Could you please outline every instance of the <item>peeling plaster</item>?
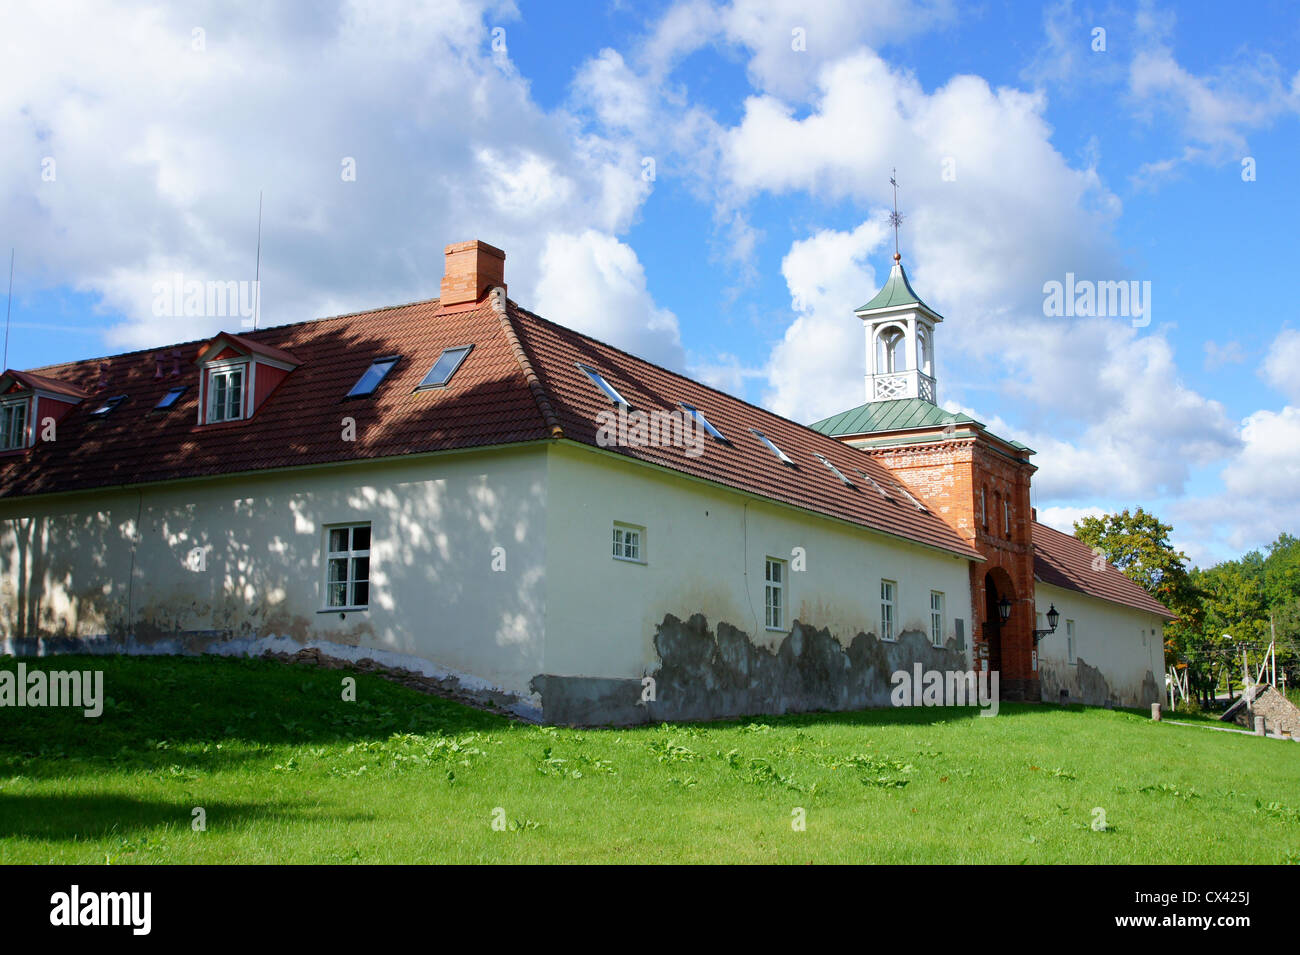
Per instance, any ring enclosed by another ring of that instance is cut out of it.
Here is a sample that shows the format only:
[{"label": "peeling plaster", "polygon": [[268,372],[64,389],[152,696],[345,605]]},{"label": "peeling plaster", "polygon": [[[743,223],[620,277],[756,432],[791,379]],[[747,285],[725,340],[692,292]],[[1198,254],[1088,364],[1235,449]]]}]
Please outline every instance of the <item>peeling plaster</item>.
[{"label": "peeling plaster", "polygon": [[826,629],[818,629],[795,621],[789,634],[771,650],[756,641],[746,632],[722,621],[713,632],[703,614],[693,614],[686,623],[669,613],[657,627],[654,642],[660,663],[653,672],[656,700],[643,703],[641,678],[609,678],[539,674],[529,686],[540,696],[544,722],[575,725],[622,725],[670,720],[708,720],[756,714],[859,709],[890,706],[891,674],[919,663],[931,670],[968,670],[967,654],[952,640],[943,648],[935,647],[919,630],[904,631],[898,641],[882,641],[873,634],[860,632],[845,646]]}]

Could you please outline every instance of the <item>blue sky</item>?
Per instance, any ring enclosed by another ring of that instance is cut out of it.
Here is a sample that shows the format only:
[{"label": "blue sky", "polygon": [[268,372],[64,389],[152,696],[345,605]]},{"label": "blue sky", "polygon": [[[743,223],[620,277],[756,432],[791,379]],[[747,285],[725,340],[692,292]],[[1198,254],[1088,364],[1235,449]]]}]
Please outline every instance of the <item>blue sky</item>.
[{"label": "blue sky", "polygon": [[[443,244],[474,236],[506,248],[510,295],[544,314],[798,419],[811,421],[863,401],[863,335],[852,309],[872,296],[889,269],[889,170],[899,170],[903,257],[918,293],[947,317],[937,336],[940,401],[1038,449],[1035,500],[1041,516],[1064,528],[1080,513],[1143,504],[1175,524],[1177,542],[1203,564],[1300,530],[1300,321],[1291,291],[1300,203],[1300,20],[1287,4],[1089,4],[800,2],[528,3],[448,2],[441,4],[199,4],[183,12],[152,4],[8,4],[0,14],[0,242],[17,252],[8,365],[19,368],[205,337],[231,318],[157,314],[155,285],[176,275],[208,282],[252,279],[259,189],[264,191],[262,324],[277,324],[436,295]],[[1150,282],[1151,324],[1138,328],[1125,317],[1067,318],[1043,314],[1043,284],[1073,274],[1085,280]]]}]

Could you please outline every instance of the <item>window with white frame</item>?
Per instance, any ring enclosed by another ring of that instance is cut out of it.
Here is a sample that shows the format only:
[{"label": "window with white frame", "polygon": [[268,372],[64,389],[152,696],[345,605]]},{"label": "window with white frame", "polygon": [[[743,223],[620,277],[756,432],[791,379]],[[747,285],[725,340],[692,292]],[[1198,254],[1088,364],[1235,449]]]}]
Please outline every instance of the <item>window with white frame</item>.
[{"label": "window with white frame", "polygon": [[208,421],[212,423],[242,419],[243,404],[244,366],[210,371],[208,379]]},{"label": "window with white frame", "polygon": [[0,406],[0,450],[12,450],[26,447],[27,400],[19,402],[11,402]]},{"label": "window with white frame", "polygon": [[937,647],[944,645],[944,593],[936,591],[931,591],[930,598],[930,627],[932,644]]},{"label": "window with white frame", "polygon": [[986,503],[986,489],[981,486],[979,494],[979,503],[981,524],[986,530],[988,527],[988,521]]},{"label": "window with white frame", "polygon": [[881,631],[880,638],[887,641],[896,640],[895,626],[896,614],[897,582],[882,579],[880,589],[880,627]]},{"label": "window with white frame", "polygon": [[1065,621],[1066,627],[1067,659],[1069,664],[1077,664],[1076,647],[1075,621],[1068,619]]},{"label": "window with white frame", "polygon": [[369,598],[371,531],[371,523],[327,526],[326,593],[327,608],[362,609],[368,606]]},{"label": "window with white frame", "polygon": [[1009,508],[1009,499],[1003,498],[1003,530],[1005,536],[1010,537],[1011,531],[1011,526]]},{"label": "window with white frame", "polygon": [[785,630],[785,560],[767,557],[765,563],[765,625],[768,630]]},{"label": "window with white frame", "polygon": [[614,523],[612,531],[612,556],[616,559],[639,563],[645,563],[644,550],[644,527],[620,523]]}]

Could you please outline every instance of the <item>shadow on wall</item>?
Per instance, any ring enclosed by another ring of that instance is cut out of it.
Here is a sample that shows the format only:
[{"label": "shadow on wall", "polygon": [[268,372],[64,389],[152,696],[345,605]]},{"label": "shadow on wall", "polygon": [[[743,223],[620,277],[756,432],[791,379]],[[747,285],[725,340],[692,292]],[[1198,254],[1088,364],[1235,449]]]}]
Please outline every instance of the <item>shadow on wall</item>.
[{"label": "shadow on wall", "polygon": [[[503,493],[493,480],[496,456],[466,468],[468,457],[457,457],[259,476],[256,472],[206,481],[53,497],[17,497],[0,500],[0,636],[4,648],[21,655],[67,652],[203,652],[236,641],[275,635],[305,643],[315,639],[417,655],[449,668],[464,667],[463,654],[494,644],[509,652],[536,646],[535,660],[520,660],[522,682],[539,670],[545,487],[530,480]],[[455,426],[429,408],[384,419],[379,405],[410,398],[410,386],[396,380],[371,401],[337,401],[328,425],[343,442],[342,418],[355,418],[355,453],[362,457],[386,455],[419,442],[456,442]],[[324,525],[352,520],[373,522],[370,611],[338,616],[318,613],[324,606]],[[119,431],[91,431],[78,455],[112,454],[111,440],[130,442],[124,423],[142,433],[159,428],[159,460],[145,476],[165,468],[216,466],[195,428],[145,416],[111,423]],[[263,433],[254,417],[234,440],[241,453],[259,443],[280,447],[288,457],[311,450],[310,464],[323,455],[317,431],[308,448],[290,432]],[[335,332],[332,347],[356,352],[359,373],[391,344]],[[470,408],[500,401],[504,382],[486,380],[457,396]],[[494,547],[504,547],[504,569],[493,572]],[[154,363],[143,359],[140,374],[154,375]],[[447,646],[450,659],[437,659],[440,646]],[[313,373],[307,364],[293,374]]]},{"label": "shadow on wall", "polygon": [[722,621],[714,634],[703,614],[694,614],[686,623],[669,613],[657,627],[655,643],[660,660],[653,702],[644,701],[642,680],[541,675],[533,679],[532,688],[541,695],[544,722],[577,725],[625,725],[658,721],[707,720],[757,714],[852,710],[891,706],[892,674],[921,663],[923,670],[964,671],[970,668],[966,652],[951,639],[946,647],[936,647],[919,631],[905,631],[897,641],[880,641],[875,635],[861,632],[845,647],[826,629],[815,629],[795,620],[791,631],[774,652],[754,643],[748,633]]},{"label": "shadow on wall", "polygon": [[1042,700],[1053,703],[1062,702],[1095,706],[1128,707],[1145,707],[1164,698],[1151,670],[1146,670],[1140,686],[1112,687],[1101,670],[1088,664],[1081,656],[1074,665],[1041,660],[1039,672]]}]

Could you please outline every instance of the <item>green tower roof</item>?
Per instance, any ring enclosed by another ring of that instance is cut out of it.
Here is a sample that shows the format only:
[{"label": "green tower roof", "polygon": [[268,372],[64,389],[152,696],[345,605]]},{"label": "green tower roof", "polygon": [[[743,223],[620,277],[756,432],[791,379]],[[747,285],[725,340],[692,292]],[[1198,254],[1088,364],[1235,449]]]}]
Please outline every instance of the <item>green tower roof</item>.
[{"label": "green tower roof", "polygon": [[910,285],[900,258],[896,257],[887,281],[877,294],[867,303],[855,310],[859,312],[876,309],[909,305],[919,305],[936,316],[941,317],[918,297]]}]

